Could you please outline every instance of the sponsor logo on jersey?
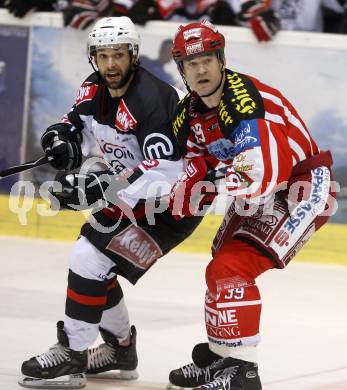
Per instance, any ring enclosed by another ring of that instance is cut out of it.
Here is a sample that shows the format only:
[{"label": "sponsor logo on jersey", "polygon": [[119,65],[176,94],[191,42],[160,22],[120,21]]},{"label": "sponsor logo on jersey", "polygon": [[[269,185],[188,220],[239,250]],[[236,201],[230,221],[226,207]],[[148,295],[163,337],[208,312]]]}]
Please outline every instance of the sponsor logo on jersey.
[{"label": "sponsor logo on jersey", "polygon": [[121,162],[131,161],[135,159],[135,157],[124,145],[120,145],[109,143],[111,142],[107,142],[99,146],[106,159],[112,167],[112,168],[116,173],[120,173],[120,172],[127,167]]},{"label": "sponsor logo on jersey", "polygon": [[226,126],[233,123],[233,120],[230,114],[227,109],[227,105],[223,99],[221,99],[218,105],[219,118],[221,119]]},{"label": "sponsor logo on jersey", "polygon": [[76,100],[75,104],[77,105],[84,101],[86,101],[91,100],[94,96],[96,92],[97,88],[97,86],[93,84],[89,84],[89,85],[85,83],[80,87]]},{"label": "sponsor logo on jersey", "polygon": [[257,107],[255,102],[250,95],[246,88],[246,87],[241,78],[237,73],[227,74],[228,88],[232,90],[234,96],[230,101],[235,104],[235,109],[242,114],[248,114],[250,115],[254,113]]},{"label": "sponsor logo on jersey", "polygon": [[143,147],[143,154],[147,160],[154,160],[164,158],[172,155],[174,151],[173,145],[169,137],[163,134],[159,133],[153,133],[146,136],[144,140]]},{"label": "sponsor logo on jersey", "polygon": [[162,254],[161,248],[158,245],[145,231],[138,226],[131,225],[120,233],[113,237],[107,246],[106,249],[123,257],[137,267],[145,270],[149,268]]},{"label": "sponsor logo on jersey", "polygon": [[141,163],[141,167],[146,171],[147,171],[156,167],[159,165],[159,161],[157,160],[145,160]]},{"label": "sponsor logo on jersey", "polygon": [[231,140],[234,144],[235,150],[235,154],[239,154],[245,151],[245,150],[260,146],[260,139],[258,125],[256,120],[252,120],[250,121],[241,121],[239,125],[232,134]]},{"label": "sponsor logo on jersey", "polygon": [[127,132],[131,130],[134,130],[137,124],[137,122],[126,105],[123,99],[121,99],[120,103],[119,103],[116,116],[115,127],[119,130],[123,132]]},{"label": "sponsor logo on jersey", "polygon": [[222,138],[210,143],[207,147],[209,154],[215,157],[220,161],[225,161],[231,159],[235,156],[234,148],[230,140],[223,138]]},{"label": "sponsor logo on jersey", "polygon": [[114,144],[107,142],[108,143],[104,143],[101,147],[102,152],[106,154],[110,154],[117,158],[118,159],[129,159],[134,160],[134,156],[125,146],[121,145]]}]

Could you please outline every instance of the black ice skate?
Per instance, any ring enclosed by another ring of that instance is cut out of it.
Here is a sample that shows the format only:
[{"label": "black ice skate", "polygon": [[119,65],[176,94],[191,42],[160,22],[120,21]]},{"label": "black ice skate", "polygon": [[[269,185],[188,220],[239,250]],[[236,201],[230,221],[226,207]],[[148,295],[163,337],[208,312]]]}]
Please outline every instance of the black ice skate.
[{"label": "black ice skate", "polygon": [[193,362],[178,369],[171,371],[169,377],[170,383],[168,388],[180,387],[183,388],[193,388],[201,390],[261,390],[262,388],[258,372],[257,364],[236,359],[230,357],[224,358],[210,351],[207,343],[195,345],[192,354]]},{"label": "black ice skate", "polygon": [[210,351],[208,343],[197,344],[193,349],[192,356],[193,362],[170,372],[169,377],[170,385],[169,383],[168,388],[180,387],[183,388],[193,388],[201,386],[214,380],[219,371],[215,372],[211,366],[213,363],[221,359],[220,356]]},{"label": "black ice skate", "polygon": [[137,379],[138,375],[136,369],[138,362],[136,347],[136,334],[137,334],[135,326],[132,326],[130,332],[130,342],[129,346],[120,346],[116,337],[109,332],[102,328],[100,328],[100,334],[105,342],[97,347],[88,349],[88,362],[87,375],[97,378],[120,379],[126,380]]},{"label": "black ice skate", "polygon": [[216,372],[220,371],[214,380],[197,388],[196,390],[261,390],[262,387],[258,373],[258,367],[256,363],[249,362],[228,357],[229,358],[224,358],[214,363],[210,366],[210,370]]},{"label": "black ice skate", "polygon": [[29,360],[23,362],[21,370],[23,377],[18,383],[24,387],[37,388],[80,388],[86,386],[86,380],[85,373],[87,366],[87,350],[81,352],[70,350],[68,338],[63,328],[64,324],[62,320],[57,323],[57,333],[58,343],[53,346],[46,352],[40,355],[33,357]]}]

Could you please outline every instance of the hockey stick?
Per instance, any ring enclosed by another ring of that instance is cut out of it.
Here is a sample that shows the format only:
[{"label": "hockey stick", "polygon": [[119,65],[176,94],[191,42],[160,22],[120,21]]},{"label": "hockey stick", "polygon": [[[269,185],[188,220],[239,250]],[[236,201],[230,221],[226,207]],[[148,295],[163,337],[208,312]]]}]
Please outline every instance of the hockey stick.
[{"label": "hockey stick", "polygon": [[11,167],[2,171],[0,171],[0,180],[3,178],[34,168],[48,163],[49,159],[46,155],[35,160],[19,165]]}]

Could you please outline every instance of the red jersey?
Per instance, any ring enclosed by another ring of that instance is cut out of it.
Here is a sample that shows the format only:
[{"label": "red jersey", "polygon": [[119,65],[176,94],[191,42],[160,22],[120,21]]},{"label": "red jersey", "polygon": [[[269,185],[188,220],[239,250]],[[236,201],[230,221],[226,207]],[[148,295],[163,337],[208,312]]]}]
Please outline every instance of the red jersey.
[{"label": "red jersey", "polygon": [[213,109],[207,108],[203,102],[195,92],[188,94],[178,105],[173,125],[173,129],[178,141],[183,155],[188,159],[198,156],[204,156],[212,167],[222,164],[231,165],[240,177],[247,185],[231,191],[231,195],[251,198],[270,195],[278,189],[280,184],[289,180],[294,166],[310,157],[319,153],[319,149],[310,134],[304,122],[289,101],[276,89],[264,84],[255,78],[226,69],[226,76],[221,99],[217,107]]}]

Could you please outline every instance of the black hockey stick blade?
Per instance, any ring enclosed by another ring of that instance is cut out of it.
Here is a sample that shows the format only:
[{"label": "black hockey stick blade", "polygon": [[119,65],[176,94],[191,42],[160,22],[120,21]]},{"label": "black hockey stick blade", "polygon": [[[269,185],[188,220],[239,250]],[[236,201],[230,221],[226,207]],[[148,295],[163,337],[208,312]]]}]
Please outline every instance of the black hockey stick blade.
[{"label": "black hockey stick blade", "polygon": [[11,167],[2,171],[0,171],[0,179],[31,169],[48,163],[49,161],[48,157],[46,155],[35,160],[19,165]]}]

